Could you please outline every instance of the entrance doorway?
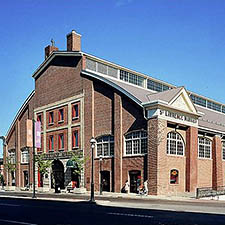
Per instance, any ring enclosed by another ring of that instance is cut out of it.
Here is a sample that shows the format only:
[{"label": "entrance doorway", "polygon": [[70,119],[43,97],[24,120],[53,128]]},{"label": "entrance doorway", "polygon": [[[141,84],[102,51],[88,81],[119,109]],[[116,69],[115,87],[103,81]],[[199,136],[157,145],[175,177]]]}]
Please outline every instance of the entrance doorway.
[{"label": "entrance doorway", "polygon": [[28,187],[28,171],[23,171],[24,177],[24,187]]},{"label": "entrance doorway", "polygon": [[64,167],[63,163],[60,160],[56,159],[58,160],[54,160],[52,164],[52,173],[54,181],[51,181],[54,183],[55,187],[60,187],[60,189],[64,189]]},{"label": "entrance doorway", "polygon": [[101,177],[102,191],[105,191],[110,192],[110,172],[108,171],[101,171]]},{"label": "entrance doorway", "polygon": [[79,174],[75,172],[75,168],[71,168],[71,175],[72,187],[75,188],[79,188],[80,186],[80,175]]},{"label": "entrance doorway", "polygon": [[130,192],[133,193],[138,193],[138,186],[140,185],[141,171],[137,170],[133,170],[135,171],[131,171],[129,172],[130,184]]}]

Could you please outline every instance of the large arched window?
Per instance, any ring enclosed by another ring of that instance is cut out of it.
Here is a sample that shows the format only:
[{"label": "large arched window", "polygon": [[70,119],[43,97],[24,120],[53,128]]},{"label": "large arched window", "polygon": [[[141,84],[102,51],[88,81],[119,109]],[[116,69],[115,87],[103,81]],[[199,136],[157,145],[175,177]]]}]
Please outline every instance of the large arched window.
[{"label": "large arched window", "polygon": [[167,134],[167,154],[176,155],[178,155],[183,156],[184,154],[184,143],[182,138],[180,134],[176,132],[172,131]]},{"label": "large arched window", "polygon": [[225,141],[223,141],[222,144],[222,155],[224,161],[225,159]]},{"label": "large arched window", "polygon": [[199,137],[198,140],[198,157],[203,158],[211,158],[211,153],[212,145],[211,140],[204,137]]},{"label": "large arched window", "polygon": [[136,132],[131,132],[125,135],[125,154],[128,155],[134,155],[143,154],[147,153],[147,132],[145,131],[134,131]]},{"label": "large arched window", "polygon": [[114,136],[108,135],[104,135],[106,136],[103,136],[96,138],[97,144],[97,157],[102,156],[102,157],[107,156],[113,156],[114,154]]}]

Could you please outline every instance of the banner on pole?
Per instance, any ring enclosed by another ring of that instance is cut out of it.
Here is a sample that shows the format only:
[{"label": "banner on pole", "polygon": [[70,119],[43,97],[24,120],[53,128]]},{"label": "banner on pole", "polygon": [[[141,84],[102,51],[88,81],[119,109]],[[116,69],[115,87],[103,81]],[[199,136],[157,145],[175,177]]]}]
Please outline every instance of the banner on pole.
[{"label": "banner on pole", "polygon": [[26,139],[27,145],[25,146],[29,147],[33,147],[33,131],[32,133],[33,124],[32,123],[33,121],[29,119],[26,121],[27,129],[27,141]]},{"label": "banner on pole", "polygon": [[41,123],[42,122],[38,121],[36,122],[35,123],[35,147],[37,148],[41,148]]}]

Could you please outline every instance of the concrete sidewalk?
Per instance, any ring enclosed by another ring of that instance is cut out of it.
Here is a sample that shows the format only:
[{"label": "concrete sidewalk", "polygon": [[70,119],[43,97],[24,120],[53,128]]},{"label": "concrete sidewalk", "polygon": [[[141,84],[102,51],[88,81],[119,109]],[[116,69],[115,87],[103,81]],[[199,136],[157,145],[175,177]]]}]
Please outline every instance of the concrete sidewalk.
[{"label": "concrete sidewalk", "polygon": [[[161,200],[182,201],[198,201],[193,194],[189,194],[180,196],[173,196],[169,195],[165,196],[159,195],[155,196],[151,195],[146,196],[133,193],[125,194],[127,193],[122,193],[104,192],[101,196],[99,192],[95,192],[95,199],[98,200],[143,200],[147,201],[156,200]],[[70,193],[66,193],[40,192],[36,192],[36,195],[38,199],[48,199],[65,200],[67,201],[71,199],[75,200],[76,199],[88,201],[90,198],[90,192],[82,193],[84,194]],[[0,190],[0,197],[8,196],[9,197],[24,197],[22,198],[32,197],[32,191],[8,191]]]}]

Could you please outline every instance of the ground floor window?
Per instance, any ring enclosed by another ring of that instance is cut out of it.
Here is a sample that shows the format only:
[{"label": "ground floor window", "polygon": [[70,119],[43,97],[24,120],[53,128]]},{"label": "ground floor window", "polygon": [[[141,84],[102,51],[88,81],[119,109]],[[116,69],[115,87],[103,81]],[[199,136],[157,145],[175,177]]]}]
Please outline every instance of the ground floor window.
[{"label": "ground floor window", "polygon": [[179,172],[178,170],[174,169],[173,168],[170,172],[170,184],[178,184]]}]

